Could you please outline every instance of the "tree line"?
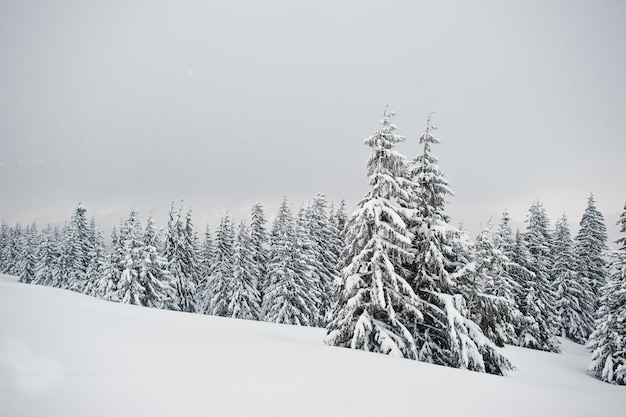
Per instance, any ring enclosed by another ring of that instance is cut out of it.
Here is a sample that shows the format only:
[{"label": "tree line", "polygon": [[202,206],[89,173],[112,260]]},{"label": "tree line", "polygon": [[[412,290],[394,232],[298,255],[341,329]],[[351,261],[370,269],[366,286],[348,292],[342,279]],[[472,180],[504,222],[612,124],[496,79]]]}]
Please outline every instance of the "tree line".
[{"label": "tree line", "polygon": [[[498,227],[489,224],[474,241],[462,229],[452,226],[444,207],[452,192],[431,149],[439,143],[429,114],[425,132],[419,139],[422,151],[411,160],[395,150],[396,144],[405,140],[391,120],[394,114],[386,108],[380,128],[364,142],[372,150],[367,165],[370,189],[349,217],[343,203],[334,211],[322,193],[294,215],[285,197],[268,232],[262,204],[252,206],[249,220],[236,225],[227,213],[212,234],[208,226],[200,239],[192,220],[192,211],[172,204],[166,227],[157,229],[151,216],[144,225],[135,210],[113,233],[107,246],[93,219],[88,222],[85,208],[79,205],[64,228],[28,226],[2,224],[0,231],[0,271],[19,276],[22,282],[64,288],[112,301],[180,311],[289,324],[326,327],[325,343],[499,375],[514,367],[496,347],[508,344],[558,353],[557,335],[586,345],[592,352],[591,372],[609,383],[626,384],[626,236],[617,240],[619,248],[609,255],[604,219],[591,194],[576,237],[572,237],[565,214],[556,221],[553,230],[541,201],[532,202],[526,221],[526,231],[513,230],[506,210]],[[618,224],[626,234],[626,206]]]},{"label": "tree line", "polygon": [[86,209],[80,203],[62,229],[48,224],[41,232],[35,223],[24,228],[20,224],[10,227],[4,222],[0,228],[0,271],[20,277],[21,282],[67,289],[111,301],[179,311],[310,326],[324,326],[326,313],[331,305],[333,283],[336,278],[336,265],[341,243],[340,230],[345,222],[345,203],[341,203],[336,211],[329,207],[325,195],[320,193],[294,216],[285,197],[269,231],[263,205],[255,204],[251,209],[249,223],[243,219],[237,226],[229,214],[223,216],[214,234],[207,226],[201,239],[193,222],[191,209],[184,211],[182,203],[177,207],[172,203],[166,227],[158,229],[151,215],[143,225],[135,209],[113,232],[108,246],[92,218],[88,221]]}]

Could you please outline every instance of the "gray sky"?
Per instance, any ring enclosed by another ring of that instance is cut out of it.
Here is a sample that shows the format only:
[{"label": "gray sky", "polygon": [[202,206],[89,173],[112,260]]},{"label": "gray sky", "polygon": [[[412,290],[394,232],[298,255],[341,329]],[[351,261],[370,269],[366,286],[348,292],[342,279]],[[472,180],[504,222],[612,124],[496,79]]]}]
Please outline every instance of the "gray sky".
[{"label": "gray sky", "polygon": [[368,188],[365,167],[368,151],[362,140],[378,129],[386,99],[398,115],[394,121],[408,140],[399,149],[412,158],[418,151],[417,141],[424,128],[426,112],[434,108],[441,145],[433,150],[456,195],[447,206],[455,224],[462,220],[469,231],[476,231],[494,213],[495,224],[506,206],[515,220],[523,221],[533,200],[542,200],[553,223],[564,212],[577,224],[592,190],[610,230],[626,199],[626,81],[626,2],[618,1],[211,1],[196,2],[11,0],[0,2],[0,220],[44,223],[65,221],[80,200],[106,233],[135,207],[145,218],[151,210],[162,226],[172,200],[193,207],[199,231],[229,209],[239,219],[255,201],[262,201],[270,215],[285,194],[297,209],[320,190],[337,202],[345,196],[351,210]]}]

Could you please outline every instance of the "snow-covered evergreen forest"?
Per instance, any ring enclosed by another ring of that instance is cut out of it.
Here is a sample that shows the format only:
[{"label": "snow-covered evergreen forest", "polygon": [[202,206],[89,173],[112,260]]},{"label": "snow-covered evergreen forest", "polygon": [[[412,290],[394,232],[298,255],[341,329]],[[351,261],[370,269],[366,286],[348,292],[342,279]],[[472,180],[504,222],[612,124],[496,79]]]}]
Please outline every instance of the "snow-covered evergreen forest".
[{"label": "snow-covered evergreen forest", "polygon": [[558,336],[586,346],[592,351],[591,371],[602,381],[626,385],[626,206],[618,224],[622,234],[616,250],[608,251],[606,224],[591,194],[577,232],[572,234],[565,213],[552,224],[541,201],[530,202],[525,230],[514,230],[506,209],[498,225],[490,223],[474,240],[462,229],[453,225],[445,207],[453,192],[438,165],[435,146],[439,143],[430,114],[420,139],[421,153],[408,157],[396,151],[396,145],[405,140],[392,121],[394,114],[387,107],[380,128],[364,141],[371,151],[367,166],[370,189],[352,212],[341,202],[335,205],[320,192],[294,213],[286,197],[271,217],[260,203],[250,207],[250,218],[236,220],[227,213],[214,228],[194,225],[193,210],[173,202],[165,225],[156,225],[151,215],[144,219],[132,208],[124,221],[106,238],[86,208],[79,204],[64,226],[2,223],[0,230],[0,272],[18,276],[21,282],[67,289],[110,301],[170,310],[278,323],[326,328],[325,343],[431,363],[500,375],[516,367],[498,348],[505,344],[559,353]]}]

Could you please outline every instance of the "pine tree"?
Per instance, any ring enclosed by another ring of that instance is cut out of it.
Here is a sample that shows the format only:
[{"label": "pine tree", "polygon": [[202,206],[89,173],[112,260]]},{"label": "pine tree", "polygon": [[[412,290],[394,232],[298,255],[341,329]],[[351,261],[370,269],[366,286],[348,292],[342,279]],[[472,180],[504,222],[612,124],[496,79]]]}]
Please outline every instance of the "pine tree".
[{"label": "pine tree", "polygon": [[[498,351],[494,343],[483,334],[478,324],[472,321],[468,299],[478,300],[476,288],[471,285],[475,267],[471,254],[472,250],[467,234],[450,225],[450,220],[445,211],[446,198],[453,194],[438,165],[438,160],[432,153],[432,146],[440,142],[432,133],[435,129],[431,124],[431,114],[428,118],[426,130],[419,142],[424,151],[413,160],[411,174],[413,194],[410,205],[416,209],[410,221],[411,230],[414,235],[412,245],[416,253],[416,260],[412,263],[413,275],[411,284],[419,298],[420,317],[413,322],[412,329],[418,351],[418,358],[422,361],[501,375],[512,366]],[[481,297],[484,302],[489,300],[485,297]]]},{"label": "pine tree", "polygon": [[256,287],[262,300],[267,286],[267,266],[268,260],[267,245],[268,239],[265,227],[266,221],[265,215],[263,207],[260,203],[256,203],[252,208],[251,215],[251,224],[250,231],[251,245],[253,261],[256,265],[259,271],[258,280]]},{"label": "pine tree", "polygon": [[330,313],[336,301],[336,294],[337,296],[336,286],[340,280],[341,274],[338,265],[344,243],[344,235],[338,226],[341,222],[338,217],[346,214],[340,214],[339,210],[342,210],[341,205],[337,212],[333,212],[332,208],[327,221],[329,232],[327,246],[327,250],[329,250],[334,261],[334,265],[332,265],[332,270],[334,274],[327,290],[329,292],[325,295],[329,300],[328,308],[324,317],[326,324],[328,321]]},{"label": "pine tree", "polygon": [[33,283],[39,285],[57,287],[61,284],[55,281],[58,277],[58,259],[60,255],[60,238],[58,229],[53,229],[49,223],[42,231],[36,256],[37,262],[35,266],[35,275]]},{"label": "pine tree", "polygon": [[123,267],[118,284],[119,299],[124,303],[144,306],[146,298],[146,289],[141,285],[140,276],[140,270],[144,249],[143,238],[137,212],[133,209],[121,229],[120,236],[120,245],[123,249]]},{"label": "pine tree", "polygon": [[176,307],[174,289],[170,286],[166,260],[158,252],[159,240],[152,217],[149,217],[145,230],[142,230],[136,210],[132,210],[128,218],[121,229],[119,243],[123,249],[123,269],[117,285],[119,299],[124,303],[157,308],[168,308],[172,309]]},{"label": "pine tree", "polygon": [[562,337],[566,337],[578,343],[585,343],[592,330],[591,324],[594,320],[589,314],[593,300],[590,296],[590,290],[577,272],[577,264],[571,235],[565,213],[556,223],[553,241],[554,247],[554,255],[551,273],[552,279],[552,286],[556,296],[556,306],[559,328],[558,332]]},{"label": "pine tree", "polygon": [[167,260],[159,253],[159,247],[161,246],[160,237],[155,227],[153,218],[150,216],[144,231],[142,240],[143,246],[140,256],[139,280],[142,286],[145,290],[143,304],[145,306],[173,310],[177,310],[178,306],[176,292],[172,284],[172,280],[169,273]]},{"label": "pine tree", "polygon": [[229,305],[232,299],[233,262],[234,248],[234,232],[230,215],[227,213],[221,220],[216,232],[215,255],[208,279],[206,292],[204,297],[207,301],[207,309],[204,313],[220,316],[229,316]]},{"label": "pine tree", "polygon": [[5,248],[9,247],[10,241],[10,228],[7,223],[3,220],[0,226],[0,272],[4,272],[7,262],[4,257],[5,257]]},{"label": "pine tree", "polygon": [[488,225],[478,236],[476,240],[475,282],[476,287],[474,299],[470,303],[471,318],[480,325],[481,329],[485,335],[499,346],[517,341],[516,331],[523,316],[519,310],[516,301],[516,295],[519,291],[519,286],[510,276],[507,271],[507,266],[512,262],[497,245],[499,241],[498,235],[491,232],[491,225]]},{"label": "pine tree", "polygon": [[[331,242],[329,242],[330,248],[336,261],[334,268],[336,273],[335,282],[339,277],[340,273],[337,269],[337,264],[339,261],[344,244],[344,239],[345,235],[344,231],[347,218],[345,206],[345,200],[342,200],[336,211],[332,210],[329,216],[329,224],[331,232]],[[333,283],[333,289],[335,284]]]},{"label": "pine tree", "polygon": [[198,257],[199,251],[197,247],[196,237],[191,219],[191,209],[187,213],[185,219],[183,219],[182,201],[176,213],[174,209],[174,203],[171,207],[163,246],[161,253],[167,262],[172,284],[176,292],[176,309],[185,312],[196,312],[196,305],[197,290],[199,279],[199,269]]},{"label": "pine tree", "polygon": [[16,266],[16,274],[20,277],[19,281],[25,283],[31,283],[35,278],[37,260],[36,255],[39,244],[39,237],[36,224],[34,222],[31,226],[27,226],[21,237],[21,240],[19,245],[20,251]]},{"label": "pine tree", "polygon": [[197,291],[200,284],[200,275],[202,271],[202,266],[200,262],[202,254],[202,251],[198,243],[198,239],[196,230],[192,220],[192,212],[191,208],[186,213],[184,229],[183,240],[187,255],[187,259],[185,263],[186,267],[185,271],[191,282],[187,289],[187,297],[193,306],[189,311],[196,312]]},{"label": "pine tree", "polygon": [[536,341],[541,339],[539,333],[540,327],[536,319],[536,315],[542,312],[537,313],[535,307],[535,292],[533,286],[536,276],[532,269],[532,264],[531,256],[523,236],[518,229],[515,235],[515,239],[512,257],[513,263],[509,265],[509,271],[512,277],[519,285],[521,289],[517,303],[524,317],[522,322],[517,330],[518,342],[513,344],[524,347],[536,346]]},{"label": "pine tree", "polygon": [[321,312],[324,301],[324,266],[322,262],[322,251],[318,245],[317,241],[314,237],[315,232],[311,232],[311,207],[306,208],[302,207],[295,219],[295,249],[297,257],[302,265],[300,274],[304,284],[308,289],[311,295],[316,301],[314,310],[312,310],[311,325],[316,326],[322,326],[324,321]]},{"label": "pine tree", "polygon": [[18,222],[14,227],[8,228],[5,239],[6,239],[1,255],[3,268],[0,273],[12,275],[18,275],[18,270],[17,266],[21,256],[22,252],[20,245],[23,241],[22,236],[24,232],[21,224]]},{"label": "pine tree", "polygon": [[341,276],[338,280],[337,300],[330,313],[325,341],[328,345],[347,347],[414,359],[419,355],[411,329],[412,323],[423,320],[419,305],[420,301],[407,281],[411,273],[405,266],[413,263],[414,255],[411,246],[413,236],[407,227],[410,182],[408,178],[405,158],[394,149],[397,143],[403,142],[405,138],[397,134],[397,127],[390,122],[394,114],[386,108],[380,129],[364,141],[372,150],[367,165],[370,189],[348,220],[345,226],[345,246],[340,259]]},{"label": "pine tree", "polygon": [[596,207],[593,195],[589,196],[588,205],[580,221],[580,228],[575,240],[575,252],[578,259],[578,271],[587,286],[592,292],[592,302],[588,307],[591,309],[585,313],[594,317],[599,308],[600,290],[606,283],[606,262],[603,255],[607,249],[607,233],[603,215]]},{"label": "pine tree", "polygon": [[269,259],[267,266],[267,277],[268,283],[262,305],[263,317],[265,321],[277,323],[310,326],[315,325],[318,314],[314,289],[311,286],[310,267],[306,263],[305,252],[301,241],[303,236],[296,226],[292,213],[287,204],[288,199],[284,198],[272,226],[270,241]]},{"label": "pine tree", "polygon": [[199,273],[198,286],[196,290],[196,305],[195,310],[198,312],[203,312],[207,311],[208,305],[207,306],[208,301],[204,296],[207,290],[208,280],[215,256],[215,248],[209,224],[207,224],[205,229],[204,238],[200,251],[199,260]]},{"label": "pine tree", "polygon": [[555,307],[556,300],[554,291],[551,286],[550,277],[550,268],[552,248],[549,230],[549,222],[543,205],[537,201],[532,204],[529,212],[527,230],[524,236],[525,243],[528,250],[529,261],[527,268],[533,272],[534,277],[526,281],[524,286],[526,294],[523,313],[534,320],[533,326],[522,335],[522,346],[545,351],[560,352],[559,344],[555,337],[558,330],[558,319]]},{"label": "pine tree", "polygon": [[118,287],[122,272],[124,268],[125,251],[124,246],[124,236],[126,233],[126,226],[122,223],[119,234],[115,228],[112,230],[110,250],[105,258],[103,271],[101,277],[96,286],[94,293],[98,297],[108,301],[120,302]]},{"label": "pine tree", "polygon": [[98,290],[100,282],[106,270],[108,252],[101,232],[96,229],[95,220],[92,218],[90,225],[91,236],[94,238],[91,247],[91,251],[89,254],[89,263],[87,267],[87,284],[83,293],[96,297],[100,297],[100,294]]},{"label": "pine tree", "polygon": [[60,284],[62,288],[66,288],[80,293],[84,292],[87,282],[87,268],[89,264],[89,253],[93,251],[92,244],[94,240],[88,225],[86,217],[86,209],[79,204],[66,227],[64,228],[59,261]]},{"label": "pine tree", "polygon": [[254,253],[250,236],[244,221],[242,221],[239,226],[236,239],[234,244],[233,267],[233,276],[230,285],[230,289],[231,295],[228,307],[228,317],[254,320],[258,320],[260,316],[260,305],[261,299],[257,287],[260,271],[253,257]]},{"label": "pine tree", "polygon": [[318,268],[314,273],[318,281],[313,282],[318,288],[320,304],[319,307],[319,326],[326,326],[326,316],[331,307],[333,298],[333,286],[335,281],[338,277],[337,267],[336,242],[337,234],[328,216],[327,211],[326,196],[322,193],[318,193],[311,204],[306,211],[306,218],[304,222],[305,232],[309,237],[311,242],[312,256],[316,263],[310,265],[314,265]]},{"label": "pine tree", "polygon": [[[626,385],[626,235],[624,235],[615,241],[619,248],[612,254],[612,258],[608,266],[608,279],[601,292],[600,307],[596,324],[596,328],[589,338],[587,348],[592,351],[592,359],[588,369],[602,380],[613,384]],[[626,204],[618,222],[622,234],[626,233]]]},{"label": "pine tree", "polygon": [[500,251],[506,260],[501,271],[501,281],[504,285],[503,293],[506,294],[505,298],[510,299],[512,304],[517,311],[513,314],[518,318],[513,321],[515,336],[508,339],[506,343],[517,345],[521,344],[519,336],[522,332],[522,329],[531,325],[532,320],[526,316],[522,312],[526,294],[525,290],[528,280],[534,279],[534,275],[528,268],[523,265],[529,265],[529,259],[524,256],[530,256],[519,231],[514,235],[510,223],[511,219],[507,210],[502,213],[502,219],[497,231],[494,236],[494,245],[496,249]]},{"label": "pine tree", "polygon": [[338,208],[333,217],[335,224],[341,238],[343,239],[345,225],[347,221],[346,206],[345,199],[342,199]]}]

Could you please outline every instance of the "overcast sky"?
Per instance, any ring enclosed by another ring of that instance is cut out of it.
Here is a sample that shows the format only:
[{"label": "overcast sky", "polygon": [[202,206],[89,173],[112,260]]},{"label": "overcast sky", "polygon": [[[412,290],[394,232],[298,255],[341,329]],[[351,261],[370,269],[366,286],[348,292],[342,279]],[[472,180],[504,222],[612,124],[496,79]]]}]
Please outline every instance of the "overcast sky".
[{"label": "overcast sky", "polygon": [[447,207],[455,224],[462,220],[469,231],[479,230],[493,212],[495,224],[507,206],[515,221],[523,221],[533,200],[542,200],[553,223],[564,211],[576,225],[592,191],[611,231],[626,199],[626,1],[202,1],[198,2],[10,0],[0,2],[0,218],[10,223],[63,223],[80,201],[106,233],[135,207],[145,217],[152,211],[162,226],[171,202],[185,198],[185,207],[192,206],[199,231],[228,210],[240,219],[255,201],[263,202],[270,216],[285,194],[296,210],[320,191],[336,202],[345,197],[351,210],[368,189],[365,166],[369,151],[362,141],[378,129],[386,100],[397,114],[395,122],[408,141],[399,150],[412,158],[419,150],[417,141],[424,128],[426,112],[435,109],[440,145],[433,150],[455,194]]}]

